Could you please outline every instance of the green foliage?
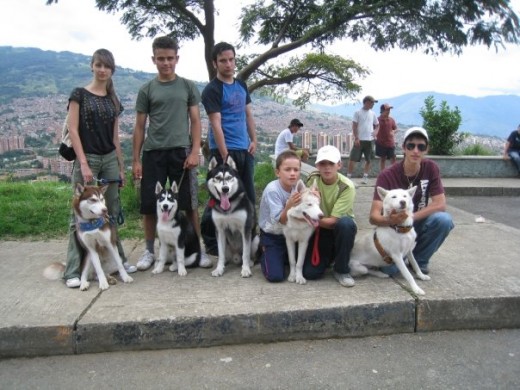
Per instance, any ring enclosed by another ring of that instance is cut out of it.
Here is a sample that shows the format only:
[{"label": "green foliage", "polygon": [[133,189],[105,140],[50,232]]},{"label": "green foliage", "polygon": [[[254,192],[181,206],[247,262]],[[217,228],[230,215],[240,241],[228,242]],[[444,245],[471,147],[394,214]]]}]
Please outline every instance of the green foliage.
[{"label": "green foliage", "polygon": [[464,148],[461,152],[461,154],[467,156],[491,156],[496,154],[491,150],[480,144],[475,144]]},{"label": "green foliage", "polygon": [[270,162],[265,162],[257,164],[255,168],[254,180],[257,197],[261,197],[263,191],[267,184],[276,178],[273,167],[272,162],[268,161]]},{"label": "green foliage", "polygon": [[[56,182],[13,182],[5,181],[0,183],[0,197],[2,201],[0,205],[0,239],[41,239],[62,238],[67,234],[71,213],[72,188],[70,183]],[[137,191],[131,181],[127,181],[127,185],[121,190],[121,197],[125,218],[125,224],[119,227],[121,238],[142,238],[141,216],[139,212]]]},{"label": "green foliage", "polygon": [[[283,95],[278,89],[288,85],[297,86],[298,97],[296,104],[303,106],[316,94],[320,97],[332,92],[334,97],[340,90],[347,96],[354,93],[359,86],[347,75],[351,73],[357,77],[364,77],[361,66],[347,60],[342,64],[333,56],[327,54],[326,49],[339,40],[364,41],[375,50],[386,50],[396,47],[407,50],[422,50],[428,54],[449,53],[460,54],[467,45],[481,44],[499,47],[505,42],[519,43],[520,21],[507,0],[450,0],[428,1],[406,0],[401,1],[301,0],[254,0],[243,6],[238,22],[240,42],[237,46],[239,56],[245,56],[238,63],[239,73],[237,77],[246,81],[253,80],[251,91],[263,88],[278,96]],[[127,28],[132,38],[137,39],[165,34],[175,38],[181,43],[202,37],[205,45],[202,54],[206,62],[209,80],[215,76],[215,70],[212,65],[211,50],[215,42],[215,28],[219,16],[214,0],[192,0],[178,1],[150,0],[146,1],[128,0],[96,0],[97,9],[111,13],[118,12],[122,14],[121,21]],[[314,60],[309,54],[300,58],[286,56],[296,50],[315,54]],[[249,47],[260,48],[263,52],[251,54],[244,51]],[[229,25],[229,19],[222,15],[221,22]],[[46,0],[47,4],[55,3],[59,0]]]},{"label": "green foliage", "polygon": [[436,109],[434,97],[429,95],[425,100],[425,107],[421,109],[420,113],[423,118],[423,127],[428,131],[429,139],[429,153],[435,155],[453,155],[456,146],[463,140],[463,135],[457,133],[459,127],[462,119],[458,106],[451,110],[446,101],[442,101],[439,109]]}]

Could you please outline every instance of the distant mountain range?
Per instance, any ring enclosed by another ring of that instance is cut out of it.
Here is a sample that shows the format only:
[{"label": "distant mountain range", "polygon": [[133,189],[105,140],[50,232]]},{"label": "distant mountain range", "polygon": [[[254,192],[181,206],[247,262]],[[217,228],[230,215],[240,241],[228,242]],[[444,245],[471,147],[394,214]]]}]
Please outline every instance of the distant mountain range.
[{"label": "distant mountain range", "polygon": [[[8,46],[0,46],[0,104],[10,103],[14,98],[43,97],[56,94],[68,95],[75,86],[87,84],[91,77],[89,67],[90,57],[77,53],[46,51],[34,48],[16,48]],[[520,96],[504,95],[475,98],[464,96],[441,94],[434,92],[421,92],[386,98],[375,97],[380,100],[373,109],[379,114],[379,104],[387,102],[393,106],[392,115],[402,127],[422,124],[422,118],[419,113],[427,96],[433,95],[438,107],[443,100],[453,109],[456,105],[461,111],[463,121],[459,130],[477,135],[494,136],[504,138],[520,124],[520,117],[517,113],[520,107]],[[142,84],[154,76],[154,74],[118,67],[114,77],[118,93],[122,96],[136,93]],[[343,104],[338,106],[313,105],[311,109],[329,114],[351,118],[361,105]],[[204,86],[205,82],[198,82],[199,89]]]},{"label": "distant mountain range", "polygon": [[[424,106],[425,99],[431,95],[435,98],[436,107],[440,107],[441,101],[446,101],[450,109],[459,108],[462,118],[462,123],[459,131],[471,133],[477,135],[495,136],[505,138],[520,124],[520,96],[512,95],[501,95],[476,98],[465,96],[445,94],[433,92],[418,92],[387,98],[375,97],[379,100],[374,107],[374,112],[379,113],[380,104],[389,103],[394,107],[390,114],[402,126],[420,125],[424,122],[419,112]],[[333,106],[316,105],[312,108],[332,114],[345,116],[352,118],[353,114],[361,107],[361,103],[356,105],[348,104]]]}]

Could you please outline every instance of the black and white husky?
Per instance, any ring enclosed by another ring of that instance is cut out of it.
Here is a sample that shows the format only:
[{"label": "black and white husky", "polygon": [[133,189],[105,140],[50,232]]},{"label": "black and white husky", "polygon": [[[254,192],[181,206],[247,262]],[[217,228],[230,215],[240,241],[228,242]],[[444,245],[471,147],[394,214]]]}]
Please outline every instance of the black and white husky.
[{"label": "black and white husky", "polygon": [[223,276],[226,260],[231,260],[237,264],[242,263],[241,277],[251,277],[251,258],[256,252],[258,245],[258,236],[252,237],[252,233],[254,222],[254,206],[247,196],[242,182],[238,175],[235,162],[229,155],[223,164],[219,164],[214,157],[210,160],[206,183],[210,195],[209,206],[212,210],[212,218],[217,231],[218,257],[217,267],[212,272],[212,276]]},{"label": "black and white husky", "polygon": [[179,275],[183,276],[187,275],[186,267],[197,265],[200,261],[201,257],[201,250],[200,241],[191,222],[187,218],[184,213],[178,209],[178,188],[174,181],[170,189],[164,189],[158,181],[156,187],[157,223],[157,231],[160,243],[159,256],[152,273],[157,274],[163,272],[166,261],[171,258],[172,263],[169,269],[173,272],[177,270]]}]

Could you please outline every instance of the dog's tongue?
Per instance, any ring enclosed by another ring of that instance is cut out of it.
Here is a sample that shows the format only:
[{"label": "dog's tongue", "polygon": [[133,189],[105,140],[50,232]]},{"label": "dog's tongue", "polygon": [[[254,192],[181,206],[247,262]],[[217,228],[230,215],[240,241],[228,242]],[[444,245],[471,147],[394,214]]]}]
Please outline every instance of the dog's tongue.
[{"label": "dog's tongue", "polygon": [[223,210],[228,211],[231,206],[229,200],[228,194],[222,193],[220,199],[220,206]]},{"label": "dog's tongue", "polygon": [[167,210],[163,210],[161,216],[161,218],[163,222],[167,222],[169,218],[169,211]]}]

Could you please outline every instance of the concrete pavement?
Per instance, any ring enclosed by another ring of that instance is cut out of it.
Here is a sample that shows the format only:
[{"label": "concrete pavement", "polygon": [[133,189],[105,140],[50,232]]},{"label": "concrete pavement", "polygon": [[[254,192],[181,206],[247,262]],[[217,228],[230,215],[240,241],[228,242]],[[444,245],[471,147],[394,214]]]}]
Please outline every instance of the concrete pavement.
[{"label": "concrete pavement", "polygon": [[[456,227],[431,262],[430,271],[431,281],[417,281],[427,294],[419,298],[408,291],[403,279],[357,278],[355,288],[342,288],[329,273],[323,280],[307,282],[304,286],[288,283],[270,284],[264,280],[258,264],[253,269],[253,276],[248,279],[240,278],[240,268],[230,265],[222,278],[211,277],[209,269],[189,269],[186,278],[166,271],[153,277],[149,271],[133,274],[134,284],[119,283],[103,293],[98,290],[96,281],[87,292],[67,289],[62,282],[48,281],[42,277],[42,271],[51,262],[64,260],[66,245],[65,240],[0,242],[0,357],[90,353],[96,352],[191,347],[257,342],[366,336],[399,333],[424,332],[439,330],[508,328],[520,328],[520,268],[518,264],[520,230],[486,219],[484,223],[478,223],[474,214],[449,206],[449,212],[453,215]],[[447,195],[469,196],[473,194],[491,196],[520,195],[520,179],[444,179]],[[355,211],[360,234],[368,234],[371,228],[367,220],[373,189],[370,184],[358,187]],[[131,263],[135,263],[143,251],[143,240],[128,240],[123,243]]]}]

